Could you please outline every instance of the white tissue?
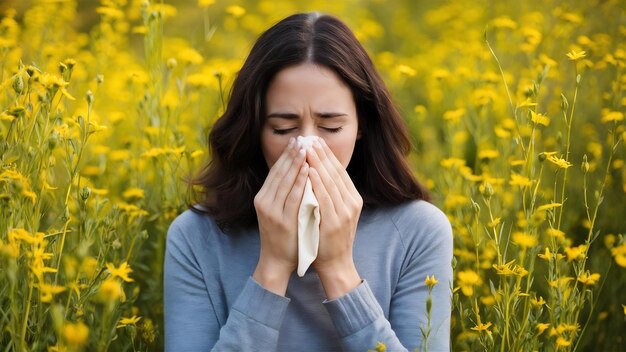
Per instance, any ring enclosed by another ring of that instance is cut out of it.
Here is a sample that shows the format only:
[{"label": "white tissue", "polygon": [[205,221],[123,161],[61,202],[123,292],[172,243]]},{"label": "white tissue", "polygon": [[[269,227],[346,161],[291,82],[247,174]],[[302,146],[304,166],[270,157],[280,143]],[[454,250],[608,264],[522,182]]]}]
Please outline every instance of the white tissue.
[{"label": "white tissue", "polygon": [[[301,278],[315,259],[317,255],[319,246],[319,227],[320,221],[319,204],[312,189],[311,181],[307,178],[304,192],[301,204],[299,208],[298,217],[298,264],[297,273]],[[297,145],[302,149],[307,149],[312,148],[312,143],[319,138],[315,136],[297,137]]]}]

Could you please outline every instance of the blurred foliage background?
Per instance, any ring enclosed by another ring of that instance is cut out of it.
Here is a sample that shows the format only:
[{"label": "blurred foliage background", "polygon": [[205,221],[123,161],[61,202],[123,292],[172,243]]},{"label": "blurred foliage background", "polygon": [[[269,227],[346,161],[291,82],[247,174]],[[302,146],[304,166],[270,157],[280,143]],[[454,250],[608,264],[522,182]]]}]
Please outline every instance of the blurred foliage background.
[{"label": "blurred foliage background", "polygon": [[162,350],[162,267],[165,235],[170,222],[183,211],[190,193],[183,179],[208,160],[205,135],[223,109],[233,79],[257,36],[272,24],[294,12],[315,11],[336,15],[350,26],[371,55],[407,121],[415,147],[410,158],[416,174],[434,193],[434,203],[448,214],[455,233],[455,274],[451,341],[454,350],[555,350],[626,351],[625,331],[626,185],[624,110],[626,106],[626,5],[625,1],[535,2],[497,1],[291,1],[5,0],[0,5],[0,246],[0,343],[6,351],[45,350]]}]

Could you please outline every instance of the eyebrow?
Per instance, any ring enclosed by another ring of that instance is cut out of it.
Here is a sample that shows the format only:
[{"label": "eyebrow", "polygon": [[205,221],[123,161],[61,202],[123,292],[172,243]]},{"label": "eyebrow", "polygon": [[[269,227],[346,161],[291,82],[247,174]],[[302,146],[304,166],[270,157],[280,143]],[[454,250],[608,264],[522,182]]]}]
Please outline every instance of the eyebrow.
[{"label": "eyebrow", "polygon": [[[271,113],[266,116],[268,119],[271,118],[295,119],[299,119],[299,115],[295,113],[279,112],[273,112],[275,113]],[[348,114],[347,113],[337,112],[319,112],[315,113],[315,115],[320,118],[330,118],[342,116],[348,116]]]}]

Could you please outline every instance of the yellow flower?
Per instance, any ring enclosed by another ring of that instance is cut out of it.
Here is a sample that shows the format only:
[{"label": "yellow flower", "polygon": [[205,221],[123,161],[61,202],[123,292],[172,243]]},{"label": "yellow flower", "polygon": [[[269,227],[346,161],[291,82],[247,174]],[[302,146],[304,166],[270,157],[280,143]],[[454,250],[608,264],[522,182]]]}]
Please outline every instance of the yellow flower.
[{"label": "yellow flower", "polygon": [[511,268],[511,266],[515,260],[514,260],[502,265],[493,264],[493,267],[496,271],[498,275],[515,275],[515,273]]},{"label": "yellow flower", "polygon": [[533,298],[530,301],[532,306],[536,308],[538,308],[545,304],[546,303],[544,299],[540,295],[539,299]]},{"label": "yellow flower", "polygon": [[596,284],[600,278],[600,274],[598,273],[589,274],[588,272],[582,274],[578,277],[578,281],[585,285],[589,285],[592,286]]},{"label": "yellow flower", "polygon": [[396,68],[400,74],[406,75],[407,76],[412,77],[416,75],[416,71],[412,67],[405,65],[401,64],[396,67]]},{"label": "yellow flower", "polygon": [[60,293],[64,291],[65,291],[65,287],[40,283],[38,286],[40,293],[40,298],[41,302],[48,303],[52,302],[53,295]]},{"label": "yellow flower", "polygon": [[429,287],[427,288],[431,289],[438,283],[438,280],[436,280],[434,275],[431,277],[429,277],[428,274],[425,280],[425,284]]},{"label": "yellow flower", "polygon": [[494,159],[496,158],[501,154],[497,151],[499,150],[491,149],[487,149],[479,151],[478,156],[479,159]]},{"label": "yellow flower", "polygon": [[549,210],[560,207],[563,205],[560,203],[548,203],[550,204],[545,204],[538,207],[537,210],[538,211],[542,211]]},{"label": "yellow flower", "polygon": [[537,105],[537,103],[530,100],[530,98],[528,98],[517,106],[520,108],[523,107],[533,107]]},{"label": "yellow flower", "polygon": [[451,122],[455,123],[459,121],[465,116],[466,111],[463,107],[458,109],[446,111],[443,115],[443,119],[447,121],[451,121]]},{"label": "yellow flower", "polygon": [[81,322],[77,322],[76,324],[69,323],[64,325],[63,330],[63,336],[68,345],[75,347],[82,346],[86,344],[89,334],[89,328],[85,324]]},{"label": "yellow flower", "polygon": [[484,296],[480,297],[480,299],[481,303],[485,305],[490,306],[496,303],[496,299],[495,298],[493,295],[488,295],[490,296]]},{"label": "yellow flower", "polygon": [[137,217],[146,216],[149,214],[147,211],[140,208],[134,205],[121,202],[117,204],[119,208],[123,211],[128,215],[130,219],[133,219]]},{"label": "yellow flower", "polygon": [[542,114],[531,111],[531,121],[535,124],[546,126],[548,126],[550,122],[550,119],[546,116]]},{"label": "yellow flower", "polygon": [[215,0],[198,0],[198,6],[203,8],[208,7],[214,4],[215,2]]},{"label": "yellow flower", "polygon": [[382,343],[383,342],[378,341],[374,351],[372,352],[386,352],[387,348],[386,349],[386,344]]},{"label": "yellow flower", "polygon": [[558,347],[567,347],[571,345],[571,341],[569,341],[565,339],[562,337],[558,337],[556,341],[557,348]]},{"label": "yellow flower", "polygon": [[246,13],[246,11],[243,7],[236,5],[231,5],[226,8],[226,12],[236,18],[240,18],[242,16]]},{"label": "yellow flower", "polygon": [[136,323],[142,318],[135,315],[131,316],[133,317],[127,318],[121,318],[117,326],[117,328],[126,327],[124,326],[132,325],[136,325]]},{"label": "yellow flower", "polygon": [[482,284],[482,280],[478,274],[469,268],[468,270],[458,272],[457,277],[459,282],[459,286],[461,290],[465,296],[472,296],[474,292],[473,287],[478,286]]},{"label": "yellow flower", "polygon": [[568,247],[564,249],[568,260],[569,261],[584,259],[586,254],[586,245],[580,245],[576,247]]},{"label": "yellow flower", "polygon": [[537,335],[540,335],[548,328],[550,324],[546,323],[539,323],[536,325]]},{"label": "yellow flower", "polygon": [[602,116],[601,122],[605,123],[612,122],[618,122],[624,120],[624,114],[620,112],[615,111],[611,111]]},{"label": "yellow flower", "polygon": [[191,48],[183,48],[178,54],[178,56],[179,60],[188,64],[198,65],[202,63],[204,60],[201,54],[195,50]]},{"label": "yellow flower", "polygon": [[128,262],[124,262],[118,267],[120,268],[116,268],[112,263],[107,263],[106,265],[107,269],[112,276],[114,277],[118,277],[127,282],[131,282],[134,281],[133,279],[128,276],[132,270],[128,264],[126,263]]},{"label": "yellow flower", "polygon": [[456,158],[448,158],[440,160],[440,164],[441,166],[448,169],[456,169],[461,167],[465,165],[466,161],[464,159]]},{"label": "yellow flower", "polygon": [[509,183],[512,186],[518,186],[522,188],[528,187],[532,185],[532,181],[526,177],[522,176],[518,174],[512,173],[511,175],[511,179]]},{"label": "yellow flower", "polygon": [[522,232],[516,232],[512,235],[512,239],[514,243],[515,243],[524,249],[533,247],[537,245],[538,244],[538,240],[536,236]]},{"label": "yellow flower", "polygon": [[6,121],[10,122],[14,120],[15,118],[15,117],[11,115],[6,113],[7,112],[3,112],[1,113],[0,114],[0,121]]},{"label": "yellow flower", "polygon": [[546,246],[544,254],[538,254],[539,257],[545,260],[550,260],[550,259],[555,256],[549,251],[551,250],[547,247]]},{"label": "yellow flower", "polygon": [[577,61],[587,56],[585,51],[580,51],[572,50],[572,51],[566,54],[566,55],[569,59],[573,61]]},{"label": "yellow flower", "polygon": [[491,228],[495,227],[502,222],[500,217],[494,219],[487,224],[487,226]]},{"label": "yellow flower", "polygon": [[614,259],[619,266],[624,267],[626,268],[626,243],[625,243],[618,246],[611,248],[611,254],[613,255]]},{"label": "yellow flower", "polygon": [[102,282],[98,290],[97,299],[101,302],[111,302],[121,298],[121,301],[125,301],[125,295],[121,283],[113,278],[108,278]]},{"label": "yellow flower", "polygon": [[559,240],[564,240],[565,238],[565,233],[562,231],[557,229],[551,228],[550,228],[546,230],[546,233],[550,236],[555,238]]},{"label": "yellow flower", "polygon": [[626,315],[626,305],[622,305],[624,311],[624,315]]},{"label": "yellow flower", "polygon": [[143,189],[137,188],[130,188],[123,192],[122,196],[127,199],[131,198],[135,198],[142,199],[145,197],[145,192]]},{"label": "yellow flower", "polygon": [[488,331],[489,327],[493,324],[491,322],[487,322],[486,324],[481,323],[476,326],[471,328],[472,330],[479,331],[485,331],[490,332]]},{"label": "yellow flower", "polygon": [[547,157],[547,160],[558,167],[566,169],[572,166],[572,164],[564,159],[557,157],[553,154],[547,155],[546,153]]}]

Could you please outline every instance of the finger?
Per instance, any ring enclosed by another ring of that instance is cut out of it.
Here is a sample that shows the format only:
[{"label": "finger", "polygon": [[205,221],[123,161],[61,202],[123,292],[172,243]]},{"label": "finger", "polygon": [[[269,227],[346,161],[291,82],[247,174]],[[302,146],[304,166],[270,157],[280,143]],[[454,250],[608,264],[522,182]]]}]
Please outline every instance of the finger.
[{"label": "finger", "polygon": [[333,204],[331,209],[334,209],[336,212],[343,208],[344,201],[338,188],[334,181],[328,173],[325,167],[314,149],[310,149],[308,153],[308,158],[310,166],[315,169],[317,174],[320,178],[326,192],[329,196]]},{"label": "finger", "polygon": [[268,174],[266,181],[268,183],[266,193],[272,200],[275,198],[276,191],[282,180],[292,166],[293,160],[298,154],[298,147],[295,138],[292,145],[288,147],[286,151],[281,156],[282,159],[280,163],[277,161],[272,168]]},{"label": "finger", "polygon": [[[283,206],[285,205],[285,200],[287,196],[291,190],[305,160],[306,152],[302,148],[292,160],[292,162],[283,178],[281,179],[276,178],[277,183],[275,183],[276,189],[274,196],[274,202]],[[271,189],[268,191],[271,192]]]},{"label": "finger", "polygon": [[310,169],[308,163],[304,162],[300,168],[292,188],[287,196],[286,200],[284,204],[284,216],[289,219],[295,219],[299,210],[300,205],[302,201],[303,196],[306,183]]},{"label": "finger", "polygon": [[342,181],[344,185],[353,198],[358,194],[360,198],[360,196],[350,176],[347,171],[335,156],[324,140],[320,138],[321,145],[324,152],[326,156],[331,162],[334,166],[338,174],[338,176]]},{"label": "finger", "polygon": [[317,170],[311,166],[309,169],[309,176],[315,196],[319,204],[320,216],[322,220],[326,219],[330,222],[335,220],[337,216],[334,207],[331,197],[327,191]]},{"label": "finger", "polygon": [[269,171],[263,184],[261,188],[257,194],[257,197],[261,198],[265,196],[277,170],[284,161],[288,158],[290,153],[293,149],[295,142],[295,138],[290,138],[289,142],[287,146],[279,158],[274,164]]},{"label": "finger", "polygon": [[352,201],[354,197],[351,193],[349,188],[341,174],[346,172],[342,165],[337,159],[329,148],[324,148],[323,145],[324,141],[321,137],[313,146],[324,166],[331,180],[333,180],[339,191],[344,202]]}]

